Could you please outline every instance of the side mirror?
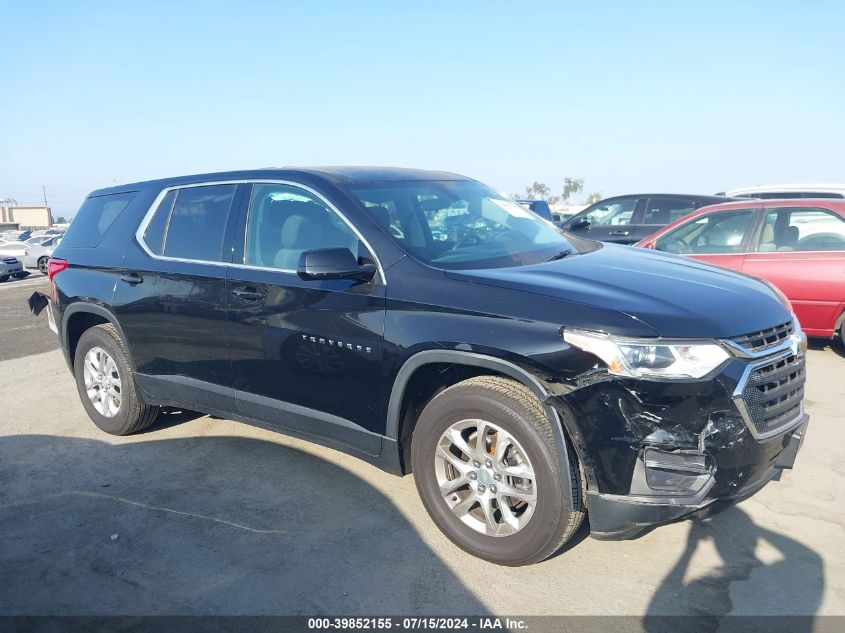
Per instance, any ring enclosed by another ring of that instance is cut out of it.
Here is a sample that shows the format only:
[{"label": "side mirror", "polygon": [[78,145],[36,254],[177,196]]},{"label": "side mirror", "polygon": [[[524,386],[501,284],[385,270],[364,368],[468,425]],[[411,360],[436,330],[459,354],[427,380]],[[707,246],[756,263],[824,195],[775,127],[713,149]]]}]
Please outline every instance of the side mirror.
[{"label": "side mirror", "polygon": [[586,217],[582,217],[572,220],[570,223],[569,228],[574,229],[586,228],[586,227],[590,226],[590,220]]},{"label": "side mirror", "polygon": [[348,248],[337,247],[303,252],[300,257],[297,273],[300,278],[307,281],[335,279],[343,279],[361,282],[371,281],[375,273],[375,265],[359,265],[357,259]]}]

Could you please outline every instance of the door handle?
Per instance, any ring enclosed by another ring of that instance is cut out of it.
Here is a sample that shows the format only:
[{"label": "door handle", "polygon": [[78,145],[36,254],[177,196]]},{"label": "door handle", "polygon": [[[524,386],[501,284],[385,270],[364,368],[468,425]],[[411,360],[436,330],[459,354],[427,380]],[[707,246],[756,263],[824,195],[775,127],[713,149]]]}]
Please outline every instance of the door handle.
[{"label": "door handle", "polygon": [[613,236],[626,236],[630,235],[631,231],[629,230],[618,230],[616,231],[612,231],[608,233],[608,235]]},{"label": "door handle", "polygon": [[231,294],[236,298],[247,301],[259,301],[263,299],[265,295],[261,292],[253,288],[238,289],[231,290]]},{"label": "door handle", "polygon": [[132,286],[138,285],[143,282],[143,277],[137,273],[128,273],[120,277],[121,281],[125,282]]}]

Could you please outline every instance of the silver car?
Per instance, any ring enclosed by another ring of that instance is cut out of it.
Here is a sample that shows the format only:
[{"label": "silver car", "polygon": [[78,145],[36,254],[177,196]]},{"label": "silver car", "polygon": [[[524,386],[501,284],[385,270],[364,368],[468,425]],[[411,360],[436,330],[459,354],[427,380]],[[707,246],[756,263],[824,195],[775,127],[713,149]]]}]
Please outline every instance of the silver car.
[{"label": "silver car", "polygon": [[21,262],[16,258],[12,256],[6,256],[0,255],[0,282],[6,282],[10,276],[21,277],[27,274],[23,270]]},{"label": "silver car", "polygon": [[63,236],[55,236],[39,244],[28,245],[23,255],[22,259],[24,267],[28,269],[37,269],[45,276],[48,272],[48,262],[54,250],[61,242]]}]

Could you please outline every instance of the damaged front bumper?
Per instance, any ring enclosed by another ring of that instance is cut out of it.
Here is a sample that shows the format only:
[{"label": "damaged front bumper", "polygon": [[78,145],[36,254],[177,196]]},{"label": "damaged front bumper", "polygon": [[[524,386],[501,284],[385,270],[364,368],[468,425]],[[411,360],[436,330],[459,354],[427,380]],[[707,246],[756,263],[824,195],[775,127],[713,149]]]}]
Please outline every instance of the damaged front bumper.
[{"label": "damaged front bumper", "polygon": [[693,515],[713,512],[716,508],[749,497],[786,468],[791,468],[805,435],[809,419],[804,410],[805,355],[802,349],[784,344],[763,354],[736,356],[707,380],[669,381],[638,380],[599,372],[585,373],[546,402],[556,409],[578,451],[587,481],[587,499],[591,536],[613,539],[631,538],[648,527]]},{"label": "damaged front bumper", "polygon": [[[619,495],[590,492],[588,496],[591,536],[601,539],[623,539],[632,538],[649,527],[707,513],[729,503],[736,503],[753,495],[770,481],[779,477],[781,470],[792,468],[805,436],[810,416],[804,414],[797,428],[772,441],[770,462],[730,495],[710,496],[716,481],[715,468],[706,455],[692,451],[665,452],[650,447],[643,450],[638,460],[631,486],[632,491],[641,494]],[[678,494],[678,490],[688,490],[690,494]],[[669,494],[658,494],[670,490]]]}]

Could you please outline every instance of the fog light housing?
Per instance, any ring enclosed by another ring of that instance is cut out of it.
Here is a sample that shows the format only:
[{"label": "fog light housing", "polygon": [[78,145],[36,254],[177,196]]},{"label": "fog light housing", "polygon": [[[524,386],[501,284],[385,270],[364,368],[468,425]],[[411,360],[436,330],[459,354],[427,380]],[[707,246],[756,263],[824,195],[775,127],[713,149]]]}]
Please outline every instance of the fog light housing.
[{"label": "fog light housing", "polygon": [[651,446],[647,446],[640,450],[631,484],[630,494],[651,497],[666,497],[666,503],[697,503],[704,497],[714,483],[715,467],[711,458],[706,454],[690,449],[665,450]]}]

